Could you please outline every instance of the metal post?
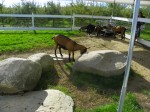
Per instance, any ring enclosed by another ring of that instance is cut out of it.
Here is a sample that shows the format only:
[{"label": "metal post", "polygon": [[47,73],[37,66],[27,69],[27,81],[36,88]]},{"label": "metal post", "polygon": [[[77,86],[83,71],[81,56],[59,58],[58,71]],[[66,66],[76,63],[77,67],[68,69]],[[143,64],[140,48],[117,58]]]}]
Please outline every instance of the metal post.
[{"label": "metal post", "polygon": [[96,0],[93,0],[93,3],[92,8],[93,6],[92,11],[92,20],[94,20],[93,16],[94,14],[94,1]]},{"label": "metal post", "polygon": [[35,27],[34,22],[34,15],[32,11],[32,28],[34,28]]},{"label": "metal post", "polygon": [[75,16],[74,12],[72,18],[73,19],[72,28],[73,29],[75,25],[75,18],[74,14]]},{"label": "metal post", "polygon": [[112,22],[112,18],[114,14],[115,4],[115,0],[114,1],[113,6],[112,13],[110,21],[111,24]]},{"label": "metal post", "polygon": [[138,13],[140,4],[140,0],[135,0],[134,9],[133,18],[132,22],[131,35],[130,44],[128,52],[127,63],[126,67],[125,72],[124,80],[121,92],[120,99],[117,112],[122,112],[124,101],[126,91],[128,80],[130,68],[131,64],[133,51],[135,36],[136,28],[138,17]]},{"label": "metal post", "polygon": [[71,26],[72,24],[71,29],[72,31],[73,29],[73,0],[72,0],[71,7]]}]

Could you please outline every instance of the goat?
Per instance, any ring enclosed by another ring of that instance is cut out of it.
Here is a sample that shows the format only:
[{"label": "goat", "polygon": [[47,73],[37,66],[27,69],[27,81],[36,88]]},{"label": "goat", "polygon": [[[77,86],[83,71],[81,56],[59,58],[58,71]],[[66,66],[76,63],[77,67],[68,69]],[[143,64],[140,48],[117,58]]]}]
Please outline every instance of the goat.
[{"label": "goat", "polygon": [[116,34],[121,34],[121,39],[124,39],[125,41],[125,31],[128,30],[124,27],[120,26],[116,26],[112,27],[112,29],[114,36],[113,34],[114,38],[116,38]]},{"label": "goat", "polygon": [[80,50],[81,55],[82,54],[86,52],[88,48],[85,47],[85,46],[77,44],[76,42],[67,37],[63,35],[57,35],[53,37],[54,40],[56,44],[54,51],[55,49],[55,55],[57,58],[56,51],[58,47],[59,49],[60,55],[63,56],[61,52],[61,48],[65,49],[63,50],[68,50],[69,57],[69,61],[71,61],[70,56],[72,51],[72,57],[73,61],[75,61],[74,56],[74,51]]},{"label": "goat", "polygon": [[102,26],[98,25],[95,27],[95,31],[97,34],[97,36],[100,36],[100,34],[105,35],[105,29],[107,29],[107,27],[106,26]]},{"label": "goat", "polygon": [[108,26],[103,26],[104,36],[106,37],[107,36],[111,36],[111,38],[114,34],[112,30],[113,26],[110,24],[106,25]]},{"label": "goat", "polygon": [[95,28],[95,32],[97,33],[97,36],[100,36],[101,32],[102,34],[103,27],[99,25],[98,24]]},{"label": "goat", "polygon": [[90,24],[88,25],[87,26],[87,32],[89,35],[95,31],[95,26],[91,24]]}]

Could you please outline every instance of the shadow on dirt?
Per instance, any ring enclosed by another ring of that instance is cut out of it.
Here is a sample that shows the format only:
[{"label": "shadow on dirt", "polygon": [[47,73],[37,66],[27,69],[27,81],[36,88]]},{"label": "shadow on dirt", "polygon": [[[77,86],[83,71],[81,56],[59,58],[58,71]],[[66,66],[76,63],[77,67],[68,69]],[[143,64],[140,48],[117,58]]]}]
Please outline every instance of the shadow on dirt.
[{"label": "shadow on dirt", "polygon": [[[85,73],[77,72],[72,72],[72,69],[73,63],[69,63],[65,64],[66,68],[63,68],[67,76],[74,86],[76,86],[79,90],[83,91],[87,91],[90,88],[97,91],[97,93],[101,94],[105,94],[107,96],[114,94],[118,94],[119,95],[121,90],[124,78],[124,72],[122,75],[118,76],[109,77],[105,77],[94,74]],[[131,68],[129,77],[127,90],[131,92],[137,92],[141,93],[144,90],[150,90],[150,82],[149,82],[143,78],[143,77],[138,74],[136,74]],[[66,72],[69,70],[70,74],[67,72],[67,75]],[[67,70],[66,69],[67,67]]]}]

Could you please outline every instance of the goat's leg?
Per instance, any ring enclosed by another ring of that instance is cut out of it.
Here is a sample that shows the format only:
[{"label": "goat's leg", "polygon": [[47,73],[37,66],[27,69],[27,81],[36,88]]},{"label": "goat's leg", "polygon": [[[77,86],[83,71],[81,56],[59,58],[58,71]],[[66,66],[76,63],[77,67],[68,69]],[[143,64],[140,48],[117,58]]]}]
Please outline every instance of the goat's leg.
[{"label": "goat's leg", "polygon": [[121,39],[124,40],[125,40],[125,31],[123,30],[121,34]]},{"label": "goat's leg", "polygon": [[70,57],[71,53],[72,52],[68,51],[69,57],[69,63],[71,61]]},{"label": "goat's leg", "polygon": [[59,51],[62,58],[63,56],[61,51],[61,47],[59,45]]},{"label": "goat's leg", "polygon": [[115,36],[115,31],[113,31],[113,39]]},{"label": "goat's leg", "polygon": [[124,36],[123,31],[121,33],[121,40],[123,40]]},{"label": "goat's leg", "polygon": [[116,32],[114,35],[114,38],[116,38]]},{"label": "goat's leg", "polygon": [[113,37],[114,38],[116,38],[116,32],[114,32]]},{"label": "goat's leg", "polygon": [[125,31],[124,29],[123,36],[124,41],[125,39]]},{"label": "goat's leg", "polygon": [[72,57],[73,61],[75,61],[74,56],[74,51],[72,51]]},{"label": "goat's leg", "polygon": [[58,45],[57,43],[54,50],[55,52],[55,57],[57,57],[56,51],[58,47]]}]

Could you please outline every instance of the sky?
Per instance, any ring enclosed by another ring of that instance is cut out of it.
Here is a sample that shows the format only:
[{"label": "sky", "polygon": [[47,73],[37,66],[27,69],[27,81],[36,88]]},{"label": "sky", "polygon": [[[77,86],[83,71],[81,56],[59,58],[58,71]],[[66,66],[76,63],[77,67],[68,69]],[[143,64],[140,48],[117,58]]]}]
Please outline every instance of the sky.
[{"label": "sky", "polygon": [[[59,3],[60,1],[61,5],[65,5],[70,3],[73,1],[71,0],[25,0],[27,1],[31,1],[32,2],[33,1],[41,5],[45,5],[43,4],[46,3],[48,1],[53,1],[55,3]],[[2,1],[4,1],[3,4],[8,7],[10,6],[14,6],[12,5],[15,4],[21,3],[21,0],[4,0],[0,0],[0,4]],[[77,0],[73,0],[75,1]]]}]

